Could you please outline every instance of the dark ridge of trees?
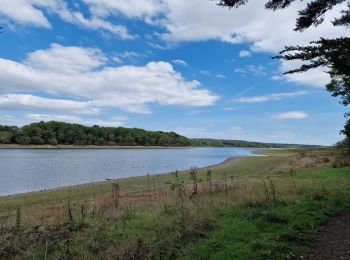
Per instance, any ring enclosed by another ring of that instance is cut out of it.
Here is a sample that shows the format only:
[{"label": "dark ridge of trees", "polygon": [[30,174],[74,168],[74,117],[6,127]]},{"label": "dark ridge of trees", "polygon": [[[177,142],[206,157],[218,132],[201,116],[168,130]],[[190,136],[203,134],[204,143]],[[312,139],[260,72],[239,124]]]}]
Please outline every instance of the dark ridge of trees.
[{"label": "dark ridge of trees", "polygon": [[136,128],[112,127],[101,127],[96,125],[91,127],[75,124],[51,121],[52,122],[45,122],[33,123],[20,128],[15,126],[4,126],[0,125],[0,144],[38,145],[78,145],[82,146],[86,145],[109,146],[172,146],[184,147],[188,146],[209,147],[255,147],[268,148],[272,147],[277,148],[307,148],[316,146],[264,143],[234,140],[197,139],[190,139],[174,132],[148,131]]},{"label": "dark ridge of trees", "polygon": [[40,145],[46,144],[55,145],[117,145],[132,146],[136,145],[147,146],[190,146],[190,140],[173,132],[168,133],[159,131],[155,132],[147,131],[142,129],[134,128],[130,129],[122,127],[112,128],[114,127],[101,127],[97,125],[90,127],[77,124],[73,124],[51,121],[53,122],[41,122],[23,126],[22,128],[6,126],[0,126],[0,143],[5,144],[14,144],[29,145],[27,144]]},{"label": "dark ridge of trees", "polygon": [[[339,37],[341,38],[329,39],[322,38],[312,42],[307,46],[287,46],[281,51],[279,55],[273,58],[288,60],[297,60],[305,62],[300,68],[285,72],[285,74],[302,73],[315,68],[324,68],[331,78],[331,82],[326,85],[328,91],[335,97],[340,97],[340,103],[346,107],[350,104],[350,37]],[[325,14],[336,6],[347,1],[345,0],[306,0],[307,6],[302,10],[300,10],[296,21],[295,31],[303,31],[312,26],[317,26],[323,22]],[[345,26],[349,28],[350,24],[350,3],[349,1],[347,7],[339,13],[341,14],[333,20],[333,26]],[[291,4],[298,0],[270,0],[264,5],[268,9],[275,10],[287,8]],[[250,0],[219,0],[218,5],[236,8],[247,3]],[[341,132],[346,136],[348,144],[350,139],[350,112],[344,115],[347,119],[344,128]]]}]

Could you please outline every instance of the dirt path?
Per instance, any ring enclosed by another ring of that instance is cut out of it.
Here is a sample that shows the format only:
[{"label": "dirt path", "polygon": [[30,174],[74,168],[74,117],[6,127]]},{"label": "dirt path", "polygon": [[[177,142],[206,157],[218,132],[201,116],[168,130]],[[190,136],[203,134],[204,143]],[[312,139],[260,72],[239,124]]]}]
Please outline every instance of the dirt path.
[{"label": "dirt path", "polygon": [[309,254],[304,256],[299,257],[302,259],[320,259],[325,260],[346,259],[350,259],[350,212],[345,213],[345,214],[331,218],[329,222],[319,230],[315,236],[315,244]]}]

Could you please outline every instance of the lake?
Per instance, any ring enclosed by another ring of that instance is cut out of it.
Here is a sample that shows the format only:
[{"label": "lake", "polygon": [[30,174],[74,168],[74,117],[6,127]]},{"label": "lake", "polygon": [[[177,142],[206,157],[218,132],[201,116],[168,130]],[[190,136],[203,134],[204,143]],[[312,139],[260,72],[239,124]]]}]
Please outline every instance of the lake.
[{"label": "lake", "polygon": [[152,174],[156,174],[189,169],[192,167],[202,167],[220,163],[230,157],[239,157],[254,156],[249,148],[186,148],[182,149],[0,149],[0,196],[29,192],[81,184],[103,181],[106,179],[113,179],[146,175],[147,173]]}]

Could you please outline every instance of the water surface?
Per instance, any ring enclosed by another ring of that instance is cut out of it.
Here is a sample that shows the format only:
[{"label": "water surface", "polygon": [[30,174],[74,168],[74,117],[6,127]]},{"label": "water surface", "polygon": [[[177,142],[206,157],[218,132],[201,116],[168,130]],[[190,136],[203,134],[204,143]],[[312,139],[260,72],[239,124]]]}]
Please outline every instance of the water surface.
[{"label": "water surface", "polygon": [[194,167],[202,167],[220,163],[230,157],[238,157],[253,156],[251,149],[243,148],[186,148],[184,149],[0,149],[0,196],[41,190],[100,181],[107,179],[113,179],[146,175],[147,173],[154,174],[170,172],[177,170],[184,170]]}]

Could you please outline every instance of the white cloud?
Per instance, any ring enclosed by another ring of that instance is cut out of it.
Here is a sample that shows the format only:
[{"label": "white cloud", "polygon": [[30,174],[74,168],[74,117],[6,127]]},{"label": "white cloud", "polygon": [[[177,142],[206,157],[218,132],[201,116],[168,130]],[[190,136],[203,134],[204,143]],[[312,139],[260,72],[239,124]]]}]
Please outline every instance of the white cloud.
[{"label": "white cloud", "polygon": [[250,57],[251,57],[251,52],[250,52],[246,50],[243,50],[239,52],[239,56],[243,58]]},{"label": "white cloud", "polygon": [[167,7],[162,9],[166,19],[160,19],[159,24],[163,26],[167,31],[163,36],[165,39],[175,41],[190,41],[219,40],[234,43],[253,42],[252,46],[255,51],[262,51],[277,52],[286,45],[301,43],[307,43],[321,36],[333,36],[349,35],[347,28],[335,27],[330,23],[335,15],[339,15],[339,10],[346,5],[346,3],[332,10],[326,15],[324,23],[315,28],[311,28],[305,33],[294,32],[295,22],[298,12],[307,4],[303,2],[297,2],[286,9],[273,12],[264,8],[264,1],[258,0],[250,0],[248,4],[238,9],[221,8],[216,5],[218,1],[186,0],[168,0],[163,2]]},{"label": "white cloud", "polygon": [[275,93],[268,95],[263,96],[245,97],[234,99],[233,98],[232,102],[241,103],[259,103],[271,101],[278,101],[283,99],[284,98],[290,98],[307,95],[309,93],[305,91],[297,91],[299,92],[280,93]]},{"label": "white cloud", "polygon": [[262,65],[247,65],[247,66],[240,68],[235,69],[234,72],[237,73],[238,73],[244,76],[246,75],[263,76],[267,74],[266,69],[266,67]]},{"label": "white cloud", "polygon": [[164,45],[152,42],[147,42],[148,45],[153,48],[159,50],[167,50],[171,49],[176,45],[174,44],[169,44],[169,43]]},{"label": "white cloud", "polygon": [[126,61],[134,61],[138,58],[140,57],[144,57],[147,55],[142,54],[132,51],[124,51],[126,52],[119,53],[112,57],[111,59],[116,62],[118,63],[122,63]]},{"label": "white cloud", "polygon": [[132,51],[128,51],[118,54],[117,55],[118,57],[123,58],[130,58],[143,56],[142,54]]},{"label": "white cloud", "polygon": [[304,119],[308,118],[308,114],[305,113],[301,111],[292,111],[290,112],[280,113],[271,117],[272,119],[277,120],[297,120]]},{"label": "white cloud", "polygon": [[65,21],[76,25],[86,29],[99,30],[105,31],[110,33],[123,39],[126,39],[131,40],[136,38],[136,36],[132,35],[129,34],[127,29],[125,26],[119,25],[115,25],[105,20],[98,18],[94,17],[90,19],[85,17],[82,13],[78,12],[74,12],[66,11],[64,12],[58,11],[58,15]]},{"label": "white cloud", "polygon": [[136,37],[129,34],[127,28],[122,25],[115,25],[106,20],[93,16],[87,19],[81,12],[69,10],[67,3],[63,0],[16,0],[6,1],[0,1],[0,14],[10,20],[22,25],[26,25],[39,27],[50,28],[52,27],[44,13],[45,11],[51,14],[56,14],[63,20],[68,23],[70,23],[86,29],[103,31],[108,32],[123,39],[133,39]]},{"label": "white cloud", "polygon": [[179,59],[176,59],[171,61],[173,62],[171,63],[183,66],[187,66],[187,62],[183,60]]},{"label": "white cloud", "polygon": [[105,63],[107,59],[103,53],[98,49],[89,48],[71,47],[64,47],[58,44],[52,44],[48,50],[38,50],[33,52],[28,55],[26,59],[23,63],[35,69],[42,70],[46,72],[60,73],[67,74],[77,74],[88,72],[101,66]]},{"label": "white cloud", "polygon": [[[323,71],[327,71],[327,69],[325,68],[321,68],[319,69],[315,69],[307,71],[308,72],[291,74],[284,75],[284,77],[288,82],[292,82],[300,84],[303,84],[314,87],[325,87],[326,84],[330,82],[330,78],[329,74],[321,72]],[[302,65],[302,62],[298,61],[283,61],[281,67],[281,71],[285,72],[291,70],[298,68]]]},{"label": "white cloud", "polygon": [[[346,2],[326,14],[325,18],[325,22],[319,26],[310,28],[303,33],[293,31],[295,24],[295,20],[300,10],[306,5],[305,1],[298,1],[286,9],[273,12],[264,8],[265,1],[257,0],[250,0],[248,4],[238,9],[221,8],[216,5],[217,1],[189,0],[168,0],[162,2],[167,6],[161,10],[165,17],[158,18],[154,18],[157,24],[165,28],[166,32],[161,34],[161,38],[169,42],[186,42],[195,41],[218,40],[235,44],[240,43],[249,43],[253,51],[276,53],[281,50],[287,45],[306,44],[321,37],[328,38],[350,36],[350,31],[344,27],[334,27],[331,22],[335,16],[339,16],[339,11],[346,6]],[[319,69],[304,75],[290,75],[286,76],[287,81],[316,86],[323,86],[328,75]]]},{"label": "white cloud", "polygon": [[90,12],[97,16],[103,17],[110,16],[114,16],[117,14],[122,14],[129,18],[139,18],[150,19],[150,18],[158,15],[162,11],[166,8],[165,4],[160,0],[116,0],[118,1],[112,0],[81,0],[90,6]]},{"label": "white cloud", "polygon": [[[81,100],[89,101],[89,106],[96,108],[118,108],[128,112],[141,113],[150,113],[148,105],[154,103],[165,105],[197,107],[213,105],[218,97],[207,90],[199,88],[201,84],[197,81],[187,81],[180,73],[176,72],[170,63],[164,62],[150,62],[143,66],[129,66],[109,67],[101,66],[104,61],[104,55],[101,51],[94,49],[85,49],[78,47],[64,47],[59,45],[52,45],[50,49],[38,51],[29,54],[27,59],[22,63],[0,58],[0,84],[4,87],[0,88],[0,94],[6,94],[22,92],[33,92],[38,91],[55,95],[74,97]],[[73,52],[82,58],[73,59],[72,63],[67,62],[67,54],[64,49],[69,53]],[[51,60],[56,60],[65,65],[65,68],[59,68],[54,65],[49,65]],[[37,102],[42,100],[36,99]]]},{"label": "white cloud", "polygon": [[91,102],[86,102],[69,100],[59,99],[54,99],[44,98],[27,94],[10,94],[8,95],[0,95],[0,109],[4,109],[13,111],[20,110],[24,110],[26,111],[31,110],[35,110],[39,111],[42,110],[56,112],[60,113],[65,112],[65,113],[84,114],[100,114],[100,109],[92,106]]},{"label": "white cloud", "polygon": [[31,2],[33,3],[29,3],[25,0],[12,0],[8,1],[2,0],[4,1],[0,1],[0,14],[10,19],[15,21],[20,24],[25,25],[27,24],[38,27],[52,28],[49,22],[41,10],[37,9],[34,5],[41,5],[36,1]]}]

